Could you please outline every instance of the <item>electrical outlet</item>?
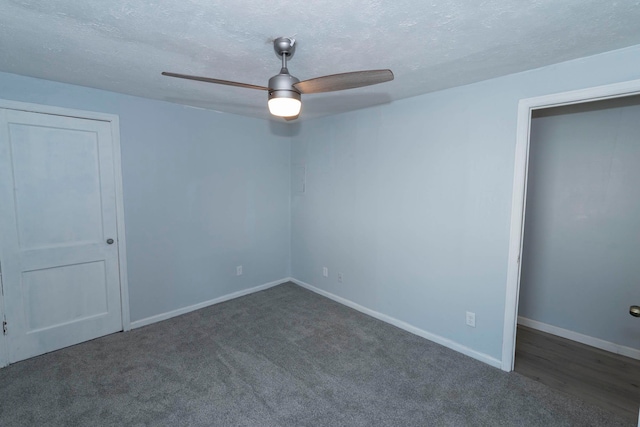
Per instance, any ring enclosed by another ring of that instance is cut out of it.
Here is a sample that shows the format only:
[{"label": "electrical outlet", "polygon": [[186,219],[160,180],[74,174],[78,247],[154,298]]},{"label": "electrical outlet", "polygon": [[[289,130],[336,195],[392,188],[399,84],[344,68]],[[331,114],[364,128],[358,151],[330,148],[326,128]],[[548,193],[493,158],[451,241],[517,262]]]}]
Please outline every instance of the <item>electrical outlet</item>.
[{"label": "electrical outlet", "polygon": [[476,327],[475,314],[476,313],[467,311],[466,314],[466,325],[470,326],[471,327]]},{"label": "electrical outlet", "polygon": [[328,277],[328,269],[327,267],[323,267],[323,269],[322,273],[324,277]]},{"label": "electrical outlet", "polygon": [[240,265],[236,267],[236,274],[237,276],[241,276],[243,273],[243,269],[242,265]]},{"label": "electrical outlet", "polygon": [[343,281],[343,275],[342,273],[338,273],[337,275],[337,279],[339,283],[342,283]]}]

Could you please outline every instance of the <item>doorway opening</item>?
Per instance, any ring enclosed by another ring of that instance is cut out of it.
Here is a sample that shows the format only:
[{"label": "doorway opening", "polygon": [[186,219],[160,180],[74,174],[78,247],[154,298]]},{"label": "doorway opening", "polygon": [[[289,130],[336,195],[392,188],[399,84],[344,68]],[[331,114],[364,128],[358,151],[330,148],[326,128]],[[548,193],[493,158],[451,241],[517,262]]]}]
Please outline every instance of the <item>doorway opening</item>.
[{"label": "doorway opening", "polygon": [[515,371],[550,386],[575,395],[633,420],[636,416],[640,397],[640,330],[638,321],[629,315],[629,306],[640,297],[637,281],[640,271],[636,253],[640,253],[640,240],[634,230],[640,229],[640,143],[640,96],[628,97],[536,110],[532,114],[524,232],[522,250],[515,365]]},{"label": "doorway opening", "polygon": [[508,270],[507,275],[507,289],[505,305],[505,316],[502,359],[502,369],[506,371],[513,371],[515,362],[516,338],[518,319],[518,309],[521,292],[521,273],[526,213],[528,176],[529,170],[532,118],[556,107],[583,104],[582,108],[589,109],[593,102],[618,99],[624,103],[623,99],[640,94],[640,80],[627,82],[582,90],[521,100],[519,104],[517,137],[512,206]]}]

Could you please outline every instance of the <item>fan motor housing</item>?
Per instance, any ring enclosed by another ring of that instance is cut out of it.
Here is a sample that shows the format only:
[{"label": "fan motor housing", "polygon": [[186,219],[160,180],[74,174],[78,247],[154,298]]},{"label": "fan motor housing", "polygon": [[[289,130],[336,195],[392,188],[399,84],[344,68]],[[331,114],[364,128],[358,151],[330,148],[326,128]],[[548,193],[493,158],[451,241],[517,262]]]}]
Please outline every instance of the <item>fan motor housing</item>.
[{"label": "fan motor housing", "polygon": [[287,73],[281,73],[270,78],[268,83],[268,87],[269,91],[290,90],[295,91],[301,93],[292,86],[300,81],[299,79]]},{"label": "fan motor housing", "polygon": [[287,73],[281,73],[269,79],[268,87],[269,95],[269,99],[276,97],[282,98],[287,97],[301,100],[301,93],[293,87],[294,84],[299,82],[299,79]]}]

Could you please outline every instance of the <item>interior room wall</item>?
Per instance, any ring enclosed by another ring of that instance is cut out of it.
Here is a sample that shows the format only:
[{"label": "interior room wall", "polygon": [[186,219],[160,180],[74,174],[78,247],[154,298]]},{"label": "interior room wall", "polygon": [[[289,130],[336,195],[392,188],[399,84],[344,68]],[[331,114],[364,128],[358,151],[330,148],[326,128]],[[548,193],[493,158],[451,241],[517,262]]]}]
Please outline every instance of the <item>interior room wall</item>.
[{"label": "interior room wall", "polygon": [[[640,78],[640,46],[634,47],[399,101],[382,106],[281,127],[273,123],[20,76],[0,74],[0,98],[118,114],[120,118],[131,315],[136,321],[291,275],[296,278],[470,350],[471,354],[490,363],[499,363],[501,352],[517,109],[518,99]],[[292,191],[302,170],[306,170],[306,193]],[[465,311],[476,312],[476,328],[465,326]],[[235,277],[235,265],[244,264],[244,276]],[[322,277],[322,266],[329,268],[329,278]]]},{"label": "interior room wall", "polygon": [[640,304],[640,264],[637,258],[640,251],[640,239],[637,231],[640,227],[640,120],[640,97],[633,97],[556,108],[534,112],[531,128],[527,202],[521,275],[519,315],[526,318],[623,346],[640,349],[640,332],[638,320],[628,314],[630,304]]},{"label": "interior room wall", "polygon": [[[506,278],[518,103],[520,99],[640,78],[640,45],[629,48],[403,100],[374,108],[303,122],[292,146],[293,170],[306,167],[306,192],[292,194],[292,274],[299,280],[438,337],[446,345],[461,346],[469,354],[496,366],[500,364],[505,306]],[[476,328],[465,325],[467,310],[476,314]],[[329,268],[329,277],[322,277],[323,266]],[[292,176],[295,185],[299,175],[295,172]],[[338,282],[338,272],[343,273],[342,283]]]},{"label": "interior room wall", "polygon": [[[286,127],[264,121],[48,81],[0,73],[0,98],[11,100],[116,114],[120,117],[120,130],[131,320],[135,321],[203,302],[290,276],[290,141]],[[236,265],[243,265],[243,276],[236,276]]]}]

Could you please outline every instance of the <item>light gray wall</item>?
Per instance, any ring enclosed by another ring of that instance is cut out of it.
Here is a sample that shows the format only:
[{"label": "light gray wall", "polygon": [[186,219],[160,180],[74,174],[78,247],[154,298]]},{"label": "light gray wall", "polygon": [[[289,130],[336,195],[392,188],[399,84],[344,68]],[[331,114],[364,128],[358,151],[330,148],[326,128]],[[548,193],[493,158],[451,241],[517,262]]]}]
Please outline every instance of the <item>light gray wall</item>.
[{"label": "light gray wall", "polygon": [[[292,271],[294,277],[379,312],[393,317],[497,360],[501,358],[517,111],[519,99],[640,78],[640,45],[630,48],[412,98],[378,107],[301,123],[292,147],[292,163],[307,166],[307,193],[292,196]],[[465,326],[465,311],[476,312],[476,329]],[[330,269],[330,278],[322,278],[322,265]],[[344,272],[344,283],[337,283],[337,272]]]},{"label": "light gray wall", "polygon": [[[174,310],[286,277],[290,275],[290,141],[288,128],[260,120],[196,109],[168,103],[14,75],[0,73],[0,98],[108,113],[119,114],[120,122],[129,291],[132,321]],[[236,278],[235,267],[242,263],[245,275]]]},{"label": "light gray wall", "polygon": [[629,305],[640,304],[640,112],[640,97],[615,100],[543,110],[532,119],[527,202],[520,293],[519,314],[527,318],[632,348],[640,348],[640,322],[628,314]]}]

